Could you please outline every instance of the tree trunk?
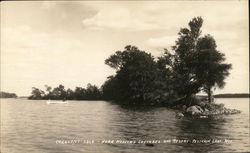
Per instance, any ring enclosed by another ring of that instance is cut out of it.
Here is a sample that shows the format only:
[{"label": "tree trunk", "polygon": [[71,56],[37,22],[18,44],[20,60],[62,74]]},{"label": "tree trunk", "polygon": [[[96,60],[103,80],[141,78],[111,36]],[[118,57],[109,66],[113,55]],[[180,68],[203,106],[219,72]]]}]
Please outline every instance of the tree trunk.
[{"label": "tree trunk", "polygon": [[207,92],[208,96],[208,102],[211,103],[213,101],[212,96],[212,92],[210,86],[208,89],[208,94]]},{"label": "tree trunk", "polygon": [[191,96],[191,94],[187,94],[185,99],[186,103],[188,103],[187,107],[188,105],[188,107],[191,106],[192,102],[191,99],[192,101]]}]

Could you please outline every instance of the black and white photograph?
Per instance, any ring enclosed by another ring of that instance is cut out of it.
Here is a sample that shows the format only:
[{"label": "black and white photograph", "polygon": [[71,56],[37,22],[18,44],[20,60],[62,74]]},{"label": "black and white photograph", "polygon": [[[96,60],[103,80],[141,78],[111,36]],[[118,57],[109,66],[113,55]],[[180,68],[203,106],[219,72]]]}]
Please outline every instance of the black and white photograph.
[{"label": "black and white photograph", "polygon": [[0,1],[1,14],[0,69],[0,106],[1,110],[0,147],[0,153],[180,153],[217,153],[250,152],[249,99],[249,0],[107,0],[45,1],[41,0],[7,1]]}]

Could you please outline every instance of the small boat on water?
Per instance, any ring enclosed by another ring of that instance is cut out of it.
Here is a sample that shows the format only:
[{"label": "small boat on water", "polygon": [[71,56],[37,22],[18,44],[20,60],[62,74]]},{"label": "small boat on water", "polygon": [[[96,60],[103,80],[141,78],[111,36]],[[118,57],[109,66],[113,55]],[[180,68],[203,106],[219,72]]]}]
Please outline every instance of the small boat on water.
[{"label": "small boat on water", "polygon": [[206,115],[201,115],[200,118],[208,118],[208,116]]},{"label": "small boat on water", "polygon": [[56,100],[47,100],[46,103],[49,104],[64,104],[68,103],[68,101],[64,101]]}]

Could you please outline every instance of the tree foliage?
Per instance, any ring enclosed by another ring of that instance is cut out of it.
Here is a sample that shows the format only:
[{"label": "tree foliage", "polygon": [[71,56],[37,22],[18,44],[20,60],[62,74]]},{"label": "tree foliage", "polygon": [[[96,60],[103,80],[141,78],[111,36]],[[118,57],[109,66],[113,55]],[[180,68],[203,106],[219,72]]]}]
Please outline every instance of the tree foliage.
[{"label": "tree foliage", "polygon": [[189,23],[189,28],[182,28],[179,33],[179,37],[177,41],[175,46],[173,46],[173,50],[175,53],[173,57],[174,59],[172,64],[174,80],[175,84],[175,90],[179,96],[183,96],[189,99],[193,95],[197,93],[202,90],[208,93],[209,102],[211,98],[211,88],[216,85],[217,87],[222,88],[225,84],[224,80],[229,74],[230,64],[224,64],[225,59],[225,55],[217,50],[216,42],[213,37],[209,35],[201,36],[201,28],[204,20],[200,17],[192,19]]},{"label": "tree foliage", "polygon": [[195,74],[195,70],[194,66],[199,63],[194,63],[196,60],[194,55],[197,51],[197,48],[196,48],[199,37],[201,34],[201,29],[203,22],[202,18],[198,17],[193,19],[189,22],[189,28],[182,28],[178,34],[179,36],[178,40],[176,42],[175,46],[173,46],[174,55],[172,64],[173,72],[174,83],[175,85],[174,89],[180,97],[184,97],[188,98],[193,94],[197,93],[198,92],[200,87],[197,81],[197,78]]},{"label": "tree foliage", "polygon": [[119,103],[144,105],[173,105],[179,102],[183,102],[189,105],[194,95],[203,90],[207,93],[210,101],[211,101],[212,90],[216,87],[223,88],[225,84],[225,78],[229,75],[229,71],[232,66],[225,63],[225,55],[217,50],[216,40],[210,35],[202,35],[201,28],[203,24],[203,19],[200,17],[196,17],[190,21],[187,28],[181,28],[177,36],[179,36],[171,50],[164,49],[164,53],[162,56],[155,58],[151,54],[139,49],[135,46],[128,45],[121,51],[117,51],[106,59],[104,63],[116,70],[116,74],[109,77],[100,89],[94,85],[88,84],[86,89],[81,87],[76,87],[74,91],[70,89],[65,89],[63,85],[60,85],[52,90],[50,86],[45,86],[46,92],[34,87],[32,91],[31,99],[64,99],[87,100],[103,99],[108,100],[114,100]]},{"label": "tree foliage", "polygon": [[[105,60],[105,63],[111,67],[117,69],[116,75],[110,78],[103,86],[104,95],[105,97],[112,96],[118,101],[122,102],[127,101],[133,103],[150,102],[152,98],[151,97],[152,92],[156,90],[155,82],[158,76],[157,64],[154,60],[154,58],[151,54],[144,51],[138,49],[137,47],[128,45],[124,49],[123,51],[118,51]],[[111,94],[114,89],[115,94]],[[110,88],[114,88],[113,90]]]},{"label": "tree foliage", "polygon": [[206,35],[198,40],[197,47],[197,51],[195,56],[197,59],[197,64],[195,65],[196,69],[196,74],[198,79],[197,79],[201,85],[203,91],[207,93],[209,98],[209,102],[211,102],[212,87],[224,88],[225,84],[225,78],[230,74],[229,71],[231,69],[232,65],[223,63],[225,60],[225,55],[217,50],[217,46],[215,41],[213,37],[209,35]]},{"label": "tree foliage", "polygon": [[45,96],[45,92],[35,87],[32,87],[31,97],[30,95],[29,99],[41,99]]},{"label": "tree foliage", "polygon": [[225,60],[225,55],[217,50],[216,42],[213,37],[209,35],[201,36],[202,33],[201,28],[204,20],[200,17],[196,17],[191,20],[188,25],[188,28],[181,28],[178,34],[179,36],[171,51],[165,50],[164,55],[159,57],[156,59],[149,53],[140,50],[134,46],[126,46],[123,51],[118,51],[105,60],[105,63],[116,70],[116,75],[109,78],[102,87],[105,99],[114,99],[120,101],[125,101],[129,102],[134,101],[137,103],[146,103],[150,102],[167,104],[182,100],[186,103],[189,103],[194,95],[202,90],[208,93],[208,96],[211,97],[211,89],[215,86],[221,88],[225,85],[224,79],[229,75],[230,64],[223,63]]},{"label": "tree foliage", "polygon": [[2,92],[1,90],[0,94],[0,98],[17,98],[17,95],[14,93]]},{"label": "tree foliage", "polygon": [[100,100],[102,94],[100,90],[97,86],[89,84],[88,84],[86,89],[81,87],[76,87],[74,91],[68,87],[67,91],[63,85],[60,85],[52,90],[52,87],[45,85],[46,91],[46,92],[37,88],[33,87],[32,90],[31,97],[30,95],[29,99],[44,99],[63,100]]}]

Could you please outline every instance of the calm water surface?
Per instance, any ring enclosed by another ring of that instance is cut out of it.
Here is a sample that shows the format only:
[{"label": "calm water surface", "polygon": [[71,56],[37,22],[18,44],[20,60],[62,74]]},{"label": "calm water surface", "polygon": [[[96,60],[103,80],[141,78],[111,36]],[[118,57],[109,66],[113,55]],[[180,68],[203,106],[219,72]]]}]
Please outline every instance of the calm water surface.
[{"label": "calm water surface", "polygon": [[[175,111],[167,108],[155,108],[133,109],[126,108],[104,101],[71,101],[67,104],[46,104],[46,101],[37,101],[17,99],[1,99],[1,153],[66,153],[77,152],[90,153],[94,152],[99,153],[110,153],[125,152],[147,153],[155,152],[157,153],[168,152],[243,152],[250,151],[249,146],[249,99],[245,98],[234,98],[228,99],[224,99],[217,99],[217,103],[224,103],[226,107],[239,109],[243,113],[234,115],[223,115],[213,118],[202,119],[185,117],[180,119],[175,118]],[[159,140],[161,143],[150,146],[144,143],[136,144],[123,144],[113,143],[103,144],[102,140],[134,140],[138,142],[140,140]],[[179,143],[167,142],[163,143],[164,140],[172,140],[174,139],[183,139],[191,141],[194,139],[199,140],[218,140],[218,143]],[[67,140],[80,140],[80,143],[68,144],[61,144],[57,142],[64,142]],[[93,140],[95,144],[88,144],[86,140]],[[224,139],[231,140],[231,142],[225,143]]]}]

